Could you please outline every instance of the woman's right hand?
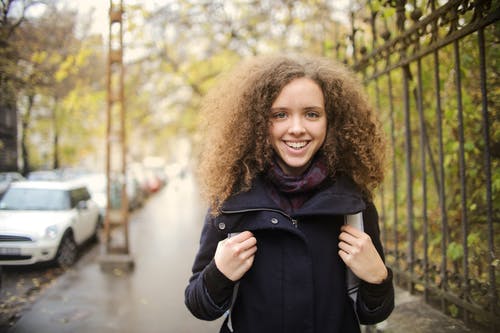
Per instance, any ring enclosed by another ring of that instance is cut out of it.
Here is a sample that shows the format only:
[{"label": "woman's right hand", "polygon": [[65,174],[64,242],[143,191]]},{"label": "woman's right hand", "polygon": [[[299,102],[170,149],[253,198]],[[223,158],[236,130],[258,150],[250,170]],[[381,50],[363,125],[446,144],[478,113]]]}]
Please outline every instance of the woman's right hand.
[{"label": "woman's right hand", "polygon": [[244,231],[230,238],[224,239],[218,243],[214,258],[217,268],[228,278],[233,281],[237,281],[250,269],[253,264],[255,253],[257,250],[257,245],[256,247],[257,240],[250,231]]}]

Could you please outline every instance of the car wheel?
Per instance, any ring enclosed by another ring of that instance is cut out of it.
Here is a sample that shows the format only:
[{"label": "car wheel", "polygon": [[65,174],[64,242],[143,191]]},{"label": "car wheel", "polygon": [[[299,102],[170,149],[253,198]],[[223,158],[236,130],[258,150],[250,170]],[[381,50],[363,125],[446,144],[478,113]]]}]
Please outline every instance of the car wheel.
[{"label": "car wheel", "polygon": [[76,261],[78,252],[77,245],[73,238],[69,233],[63,236],[60,244],[55,258],[56,264],[63,268],[71,267]]}]

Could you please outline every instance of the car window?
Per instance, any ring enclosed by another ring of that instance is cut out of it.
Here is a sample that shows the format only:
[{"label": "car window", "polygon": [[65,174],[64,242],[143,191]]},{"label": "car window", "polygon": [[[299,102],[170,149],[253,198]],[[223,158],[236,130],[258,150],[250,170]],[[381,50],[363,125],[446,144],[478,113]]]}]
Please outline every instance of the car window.
[{"label": "car window", "polygon": [[7,210],[64,210],[69,209],[70,205],[69,199],[66,191],[62,190],[54,189],[26,188],[9,188],[0,201],[0,209]]},{"label": "car window", "polygon": [[91,196],[87,188],[81,188],[82,196],[82,200],[90,200],[91,198]]},{"label": "car window", "polygon": [[81,195],[77,188],[75,189],[70,191],[71,202],[71,206],[72,208],[76,207],[76,206],[81,200]]},{"label": "car window", "polygon": [[71,207],[76,207],[77,204],[81,201],[86,201],[90,199],[90,196],[86,188],[82,187],[81,188],[77,188],[70,191],[71,203]]}]

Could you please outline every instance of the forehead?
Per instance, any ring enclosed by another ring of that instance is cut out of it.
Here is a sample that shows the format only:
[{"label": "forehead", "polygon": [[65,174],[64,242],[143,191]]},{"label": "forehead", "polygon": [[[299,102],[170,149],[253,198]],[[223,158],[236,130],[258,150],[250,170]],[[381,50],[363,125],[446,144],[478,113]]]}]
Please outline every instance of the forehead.
[{"label": "forehead", "polygon": [[300,77],[292,80],[284,86],[273,103],[272,107],[281,107],[282,105],[311,106],[324,107],[324,98],[322,90],[318,84],[312,79],[305,77]]}]

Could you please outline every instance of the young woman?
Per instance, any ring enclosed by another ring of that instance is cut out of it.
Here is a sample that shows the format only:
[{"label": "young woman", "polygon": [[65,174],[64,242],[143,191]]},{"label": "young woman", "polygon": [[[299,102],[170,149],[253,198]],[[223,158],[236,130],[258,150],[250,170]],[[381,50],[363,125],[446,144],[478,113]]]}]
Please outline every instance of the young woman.
[{"label": "young woman", "polygon": [[[360,332],[360,324],[373,324],[386,319],[394,308],[394,293],[391,270],[385,266],[382,246],[379,238],[378,215],[372,200],[372,193],[383,177],[384,143],[381,132],[359,84],[345,67],[324,58],[279,55],[258,57],[244,62],[222,80],[206,97],[203,106],[205,139],[199,166],[201,186],[210,206],[201,235],[200,247],[193,266],[193,273],[185,292],[185,302],[190,311],[199,319],[212,320],[227,315],[220,332],[283,333]],[[356,228],[345,224],[346,218],[358,213],[363,217],[362,227]],[[347,287],[348,271],[357,277],[359,283],[351,289]]]}]

